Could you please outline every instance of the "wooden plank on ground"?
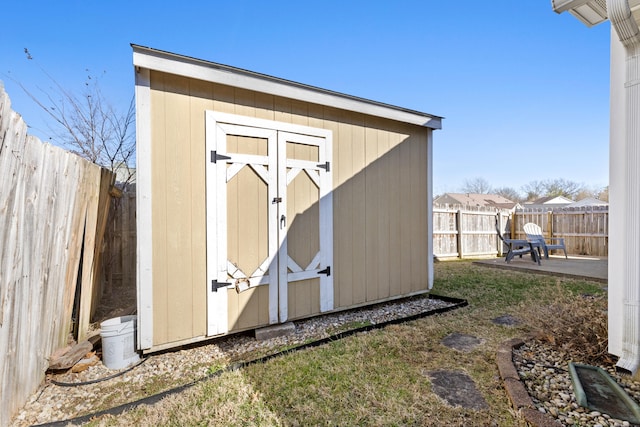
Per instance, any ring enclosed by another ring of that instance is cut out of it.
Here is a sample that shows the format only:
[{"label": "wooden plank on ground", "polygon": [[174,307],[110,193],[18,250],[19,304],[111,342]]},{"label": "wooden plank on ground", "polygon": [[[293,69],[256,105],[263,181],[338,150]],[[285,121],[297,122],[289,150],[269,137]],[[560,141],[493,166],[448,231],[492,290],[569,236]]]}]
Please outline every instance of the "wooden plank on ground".
[{"label": "wooden plank on ground", "polygon": [[70,368],[87,355],[93,348],[93,344],[87,340],[83,340],[68,350],[69,351],[51,360],[48,369],[51,370],[64,370]]}]

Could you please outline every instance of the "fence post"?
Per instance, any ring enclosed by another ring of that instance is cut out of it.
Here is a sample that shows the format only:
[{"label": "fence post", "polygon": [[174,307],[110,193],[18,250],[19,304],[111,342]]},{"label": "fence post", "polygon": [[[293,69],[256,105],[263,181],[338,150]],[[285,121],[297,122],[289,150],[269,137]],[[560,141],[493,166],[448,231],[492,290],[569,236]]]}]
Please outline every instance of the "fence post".
[{"label": "fence post", "polygon": [[461,259],[463,259],[463,250],[462,227],[462,210],[458,209],[456,213],[456,217],[457,239],[457,245],[459,257]]},{"label": "fence post", "polygon": [[549,234],[549,238],[552,238],[553,236],[553,210],[549,210],[547,214],[548,230]]},{"label": "fence post", "polygon": [[[497,211],[497,221],[498,231],[502,234],[504,229],[503,226],[503,219],[501,211]],[[503,243],[500,239],[496,233],[496,237],[497,251],[498,255],[500,258],[503,254]]]}]

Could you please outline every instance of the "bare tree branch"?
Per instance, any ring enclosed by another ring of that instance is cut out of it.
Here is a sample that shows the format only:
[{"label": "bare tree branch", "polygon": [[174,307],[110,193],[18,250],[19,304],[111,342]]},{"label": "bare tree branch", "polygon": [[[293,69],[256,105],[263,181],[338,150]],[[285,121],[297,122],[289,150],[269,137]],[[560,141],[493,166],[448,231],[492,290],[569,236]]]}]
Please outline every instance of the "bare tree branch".
[{"label": "bare tree branch", "polygon": [[[9,77],[13,81],[51,118],[54,125],[51,129],[55,136],[53,143],[71,151],[88,160],[116,172],[119,182],[126,184],[133,180],[135,172],[135,105],[133,96],[127,109],[122,111],[113,107],[101,91],[99,78],[88,74],[82,91],[78,93],[63,87],[59,82],[43,69],[39,67],[53,85],[48,91],[38,88],[43,93],[42,97],[37,96],[21,82]],[[25,47],[25,52],[28,60],[34,60],[31,54]]]},{"label": "bare tree branch", "polygon": [[462,188],[462,192],[466,193],[483,194],[487,194],[492,191],[491,187],[489,183],[485,178],[477,177],[473,179],[466,179]]}]

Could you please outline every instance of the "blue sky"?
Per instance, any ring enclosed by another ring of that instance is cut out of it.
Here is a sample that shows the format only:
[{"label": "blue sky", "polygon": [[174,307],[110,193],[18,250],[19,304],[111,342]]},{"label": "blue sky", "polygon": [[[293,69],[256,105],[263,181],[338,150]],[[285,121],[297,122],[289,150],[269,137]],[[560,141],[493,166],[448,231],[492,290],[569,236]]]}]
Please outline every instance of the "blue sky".
[{"label": "blue sky", "polygon": [[[512,187],[518,190],[530,181],[562,178],[596,188],[608,185],[609,89],[609,22],[589,29],[567,13],[555,15],[548,0],[439,1],[432,0],[354,1],[188,1],[178,2],[70,0],[59,2],[25,0],[3,4],[3,34],[0,43],[0,75],[14,107],[31,127],[31,133],[47,141],[51,133],[44,114],[11,79],[15,79],[39,96],[51,86],[43,69],[66,88],[81,92],[87,73],[102,75],[101,88],[115,106],[125,109],[134,91],[131,43],[204,59],[445,117],[442,130],[434,132],[434,193],[459,191],[465,181],[481,177],[495,187]],[[23,49],[28,48],[34,59],[28,61]]]}]

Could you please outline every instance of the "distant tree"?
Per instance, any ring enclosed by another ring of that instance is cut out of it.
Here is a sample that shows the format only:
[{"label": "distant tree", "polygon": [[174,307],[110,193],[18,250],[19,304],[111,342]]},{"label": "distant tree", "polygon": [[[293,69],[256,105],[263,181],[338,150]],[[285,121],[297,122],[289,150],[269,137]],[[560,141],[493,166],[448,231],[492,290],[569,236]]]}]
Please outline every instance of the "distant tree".
[{"label": "distant tree", "polygon": [[592,197],[595,197],[593,190],[585,188],[577,193],[574,200],[578,201]]},{"label": "distant tree", "polygon": [[606,186],[598,192],[597,197],[600,200],[604,201],[609,202],[609,186]]},{"label": "distant tree", "polygon": [[[605,190],[601,187],[600,188],[588,187],[584,186],[578,193],[575,197],[575,200],[578,201],[588,198],[594,198],[602,200],[600,197]],[[608,194],[603,195],[608,198]],[[607,191],[608,193],[608,187],[606,187]]]},{"label": "distant tree", "polygon": [[461,187],[462,192],[466,193],[483,194],[489,194],[492,190],[490,185],[486,179],[478,177],[471,179],[466,179],[462,188]]},{"label": "distant tree", "polygon": [[497,188],[492,191],[495,194],[499,195],[508,199],[512,201],[520,203],[523,201],[521,196],[519,192],[515,189],[510,187],[500,187],[502,188]]},{"label": "distant tree", "polygon": [[[69,150],[90,161],[118,173],[120,181],[126,183],[132,180],[135,172],[132,165],[135,161],[135,106],[133,96],[126,109],[122,110],[116,109],[103,94],[100,88],[99,78],[88,74],[82,91],[78,93],[63,87],[51,76],[41,68],[53,85],[48,92],[43,91],[43,97],[38,97],[20,82],[13,79],[34,102],[47,113],[55,125],[50,127],[55,136],[51,142]],[[28,60],[34,60],[27,48],[24,50]]]},{"label": "distant tree", "polygon": [[545,188],[544,184],[540,181],[532,181],[522,187],[522,189],[525,194],[525,201],[533,201],[541,197],[545,194]]},{"label": "distant tree", "polygon": [[[526,201],[532,201],[542,197],[553,197],[562,196],[575,201],[579,194],[583,195],[588,193],[590,191],[584,184],[580,184],[573,181],[562,179],[553,179],[555,180],[536,181],[532,181],[522,187],[522,188],[526,195]],[[592,197],[590,195],[586,197]]]},{"label": "distant tree", "polygon": [[585,190],[585,186],[576,182],[563,179],[556,179],[554,180],[549,180],[544,182],[545,190],[545,196],[555,197],[558,196],[563,196],[573,200],[575,200],[578,194]]}]

